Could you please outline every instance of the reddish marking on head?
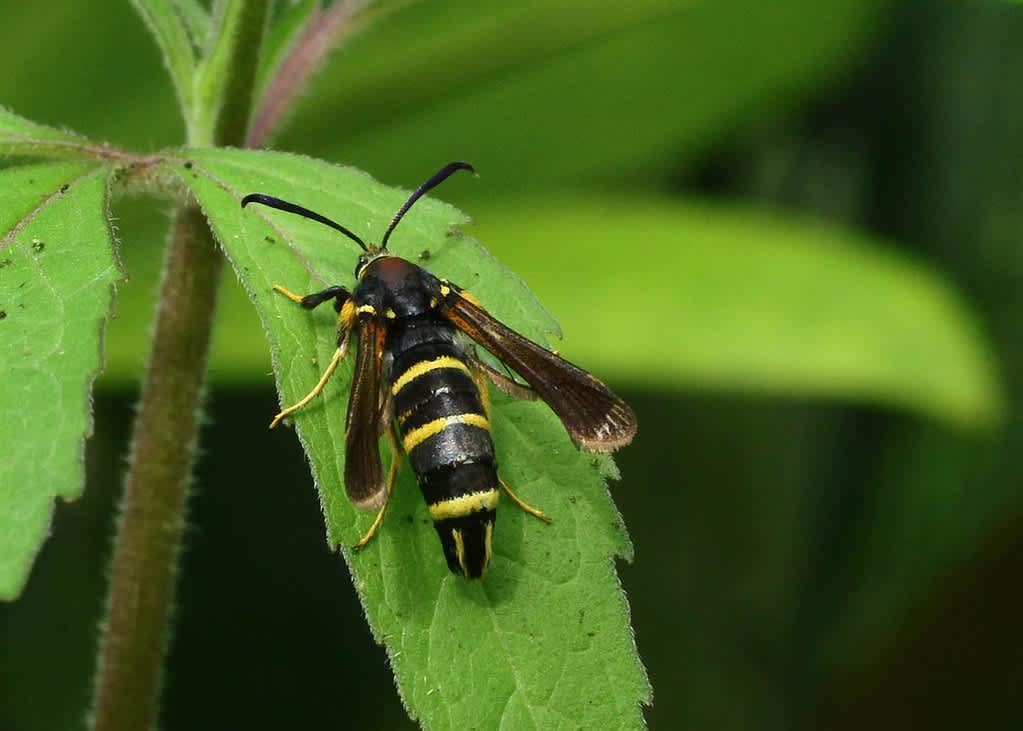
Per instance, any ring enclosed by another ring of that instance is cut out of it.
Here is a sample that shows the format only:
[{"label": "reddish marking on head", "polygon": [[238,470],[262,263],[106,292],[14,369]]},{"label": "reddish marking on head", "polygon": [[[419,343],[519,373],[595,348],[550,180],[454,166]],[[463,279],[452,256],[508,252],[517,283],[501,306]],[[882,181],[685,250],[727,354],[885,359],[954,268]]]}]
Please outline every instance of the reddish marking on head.
[{"label": "reddish marking on head", "polygon": [[374,274],[387,286],[393,288],[401,287],[410,277],[415,276],[418,267],[412,263],[398,257],[384,256],[370,263]]}]

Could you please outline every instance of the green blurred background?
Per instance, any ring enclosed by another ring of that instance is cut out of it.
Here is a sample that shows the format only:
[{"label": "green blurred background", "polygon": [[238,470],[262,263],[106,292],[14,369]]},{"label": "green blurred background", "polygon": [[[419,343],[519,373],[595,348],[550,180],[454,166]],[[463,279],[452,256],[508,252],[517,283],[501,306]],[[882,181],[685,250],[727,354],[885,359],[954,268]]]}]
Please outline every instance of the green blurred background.
[{"label": "green blurred background", "polygon": [[[565,328],[563,350],[622,391],[640,414],[641,436],[618,457],[624,479],[611,487],[636,545],[636,562],[620,565],[640,652],[654,684],[652,728],[789,729],[1013,727],[1023,719],[1023,639],[1017,629],[1020,608],[1023,350],[1017,318],[1023,310],[1021,103],[1016,71],[1023,71],[1023,7],[1009,3],[779,0],[773,3],[424,0],[400,5],[332,57],[273,146],[367,169],[385,183],[411,188],[448,159],[471,159],[482,177],[451,180],[440,195],[476,218],[475,236],[531,285]],[[264,429],[277,405],[262,333],[231,273],[227,273],[202,450],[193,491],[163,716],[165,728],[408,727],[381,649],[372,643],[342,561],[326,551],[318,505],[297,439]],[[114,510],[170,204],[131,197],[114,208],[129,274],[108,334],[108,368],[95,389],[96,433],[88,445],[86,496],[57,509],[53,529],[20,601],[0,607],[0,730],[79,728],[86,711]],[[0,34],[0,103],[25,116],[135,149],[152,150],[181,141],[181,123],[157,51],[128,3],[55,1],[45,13],[27,4],[4,8]],[[914,301],[880,300],[873,291],[910,292],[921,277],[939,292],[941,317],[914,322]],[[871,376],[875,342],[894,343],[889,377]],[[829,265],[797,278],[791,259]]]}]

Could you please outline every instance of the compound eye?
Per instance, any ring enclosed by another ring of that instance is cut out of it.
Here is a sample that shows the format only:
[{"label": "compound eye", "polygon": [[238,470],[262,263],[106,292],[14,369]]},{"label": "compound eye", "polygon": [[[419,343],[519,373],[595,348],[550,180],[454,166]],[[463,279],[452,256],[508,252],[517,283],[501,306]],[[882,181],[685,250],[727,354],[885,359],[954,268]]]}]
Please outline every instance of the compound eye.
[{"label": "compound eye", "polygon": [[354,275],[357,280],[365,269],[369,261],[369,257],[365,255],[359,256],[359,258],[355,267]]}]

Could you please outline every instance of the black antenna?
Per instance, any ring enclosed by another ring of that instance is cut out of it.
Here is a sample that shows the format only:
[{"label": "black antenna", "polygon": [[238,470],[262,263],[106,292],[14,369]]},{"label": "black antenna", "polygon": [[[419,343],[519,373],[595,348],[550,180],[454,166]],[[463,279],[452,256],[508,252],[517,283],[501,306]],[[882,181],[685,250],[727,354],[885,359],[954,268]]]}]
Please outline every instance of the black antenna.
[{"label": "black antenna", "polygon": [[417,188],[394,216],[382,239],[381,249],[386,249],[388,239],[391,234],[404,215],[418,199],[431,189],[438,185],[455,172],[459,170],[467,170],[475,174],[475,169],[471,164],[464,162],[450,162],[429,179]]},{"label": "black antenna", "polygon": [[259,203],[283,211],[299,215],[308,219],[313,220],[333,228],[357,243],[362,249],[368,253],[368,247],[357,235],[341,225],[315,212],[298,205],[270,196],[262,194],[247,194],[240,203],[243,208],[250,203]]}]

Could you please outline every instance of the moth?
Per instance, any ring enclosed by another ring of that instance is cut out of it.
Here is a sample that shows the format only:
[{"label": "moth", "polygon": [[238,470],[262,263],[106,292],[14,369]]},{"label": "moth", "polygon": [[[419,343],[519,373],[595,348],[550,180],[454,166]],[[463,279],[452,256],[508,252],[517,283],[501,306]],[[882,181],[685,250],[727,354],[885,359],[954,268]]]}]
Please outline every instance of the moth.
[{"label": "moth", "polygon": [[[488,313],[479,300],[458,285],[388,251],[387,244],[392,232],[418,199],[458,170],[476,171],[466,162],[451,162],[416,189],[395,214],[378,245],[369,244],[341,224],[302,206],[257,192],[243,197],[242,207],[255,203],[328,225],[361,247],[353,290],[338,284],[303,296],[277,284],[274,290],[309,310],[331,301],[338,316],[336,350],[321,378],[304,398],[275,415],[272,427],[316,398],[355,342],[356,361],[346,420],[344,485],[348,496],[357,508],[378,511],[375,520],[355,548],[365,547],[381,525],[402,455],[407,455],[427,504],[450,571],[472,580],[483,576],[491,559],[496,510],[502,490],[522,509],[549,523],[547,516],[523,501],[499,478],[490,428],[489,382],[514,397],[543,400],[559,418],[574,442],[585,451],[610,452],[630,443],[637,429],[636,416],[626,403],[592,375],[506,326]],[[481,359],[476,347],[487,350],[519,378],[507,375]],[[392,455],[385,476],[378,441],[385,436]]]}]

